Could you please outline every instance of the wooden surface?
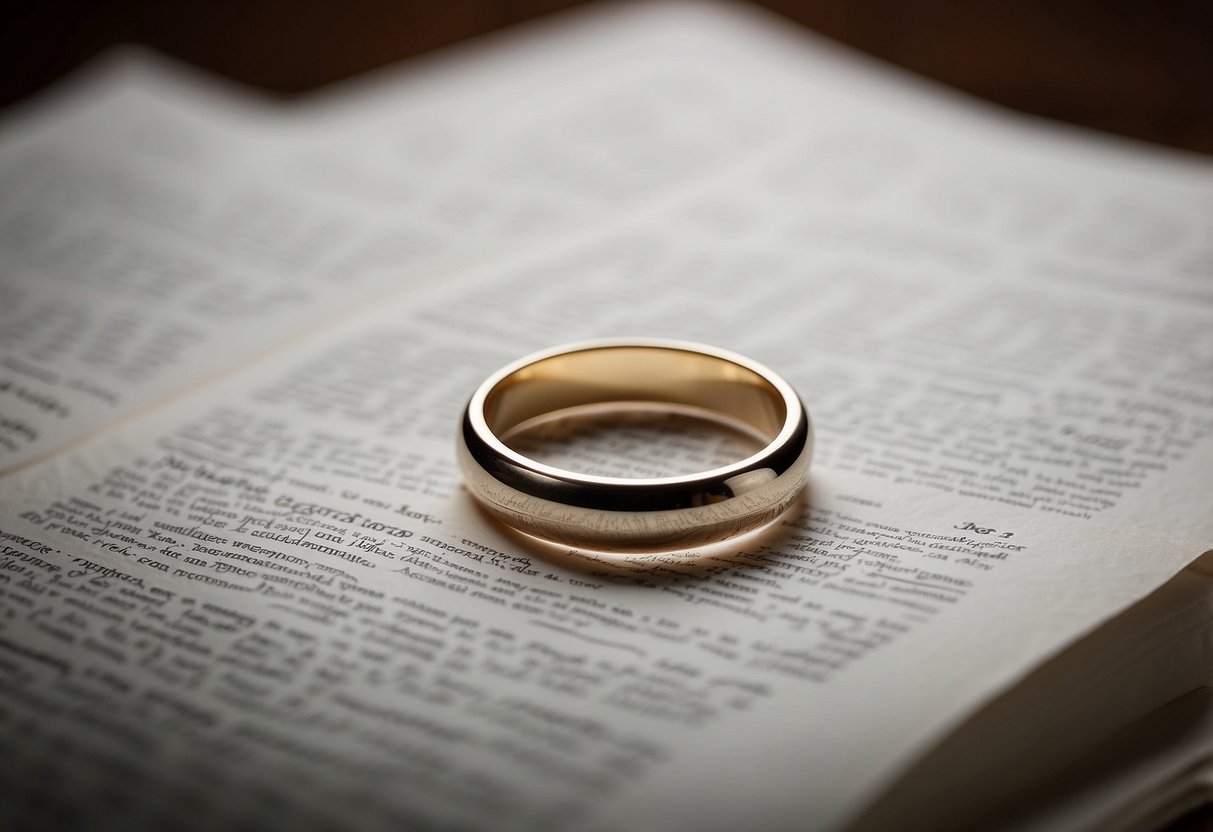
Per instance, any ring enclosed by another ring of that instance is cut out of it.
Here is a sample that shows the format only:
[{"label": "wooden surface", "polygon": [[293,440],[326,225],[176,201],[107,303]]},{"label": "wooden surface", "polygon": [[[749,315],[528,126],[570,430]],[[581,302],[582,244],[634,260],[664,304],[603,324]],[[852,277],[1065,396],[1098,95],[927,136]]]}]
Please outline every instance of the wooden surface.
[{"label": "wooden surface", "polygon": [[[1213,0],[984,0],[920,0],[898,3],[887,0],[767,0],[760,5],[879,58],[1008,107],[1153,142],[1213,155]],[[393,2],[389,0],[217,0],[186,3],[169,0],[113,0],[93,3],[62,0],[10,0],[0,32],[0,107],[31,94],[111,44],[137,42],[244,82],[283,93],[300,93],[367,70],[431,51],[578,3],[574,0],[437,0],[433,2]],[[1190,816],[1167,832],[1213,832],[1213,807]]]}]

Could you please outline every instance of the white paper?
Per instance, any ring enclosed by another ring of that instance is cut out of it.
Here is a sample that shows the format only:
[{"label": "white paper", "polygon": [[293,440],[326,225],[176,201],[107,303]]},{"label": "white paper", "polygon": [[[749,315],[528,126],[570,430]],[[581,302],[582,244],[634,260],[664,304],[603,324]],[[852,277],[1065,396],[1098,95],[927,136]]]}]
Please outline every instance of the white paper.
[{"label": "white paper", "polygon": [[497,50],[485,70],[469,74],[458,65],[399,86],[395,96],[335,121],[328,106],[285,112],[252,101],[150,58],[116,59],[49,105],[18,119],[0,153],[4,192],[0,218],[9,274],[3,306],[5,408],[0,438],[0,470],[28,462],[382,296],[505,247],[515,249],[632,203],[655,192],[728,166],[773,139],[772,127],[797,120],[783,108],[776,75],[752,67],[757,56],[744,47],[729,68],[717,63],[714,27],[695,13],[649,30],[645,13],[624,14],[614,38],[590,29],[572,32],[552,54],[533,55],[525,44]]},{"label": "white paper", "polygon": [[[931,119],[885,106],[866,80],[848,100],[846,62],[836,66],[813,118],[703,174],[596,203],[580,229],[506,250],[500,236],[489,263],[398,279],[408,292],[388,293],[384,262],[312,234],[289,239],[315,246],[376,304],[0,482],[7,697],[29,752],[0,763],[17,793],[38,797],[46,782],[81,801],[112,790],[125,808],[112,825],[166,815],[211,826],[247,821],[278,829],[325,821],[357,827],[732,829],[838,828],[949,727],[1046,658],[1159,585],[1209,547],[1208,476],[1213,460],[1208,220],[1213,188],[1173,164],[1095,148],[1081,159],[1068,138],[1053,152],[1044,138],[941,103]],[[566,340],[635,333],[702,340],[749,354],[779,370],[802,392],[817,426],[817,454],[804,510],[764,537],[700,557],[652,558],[624,566],[528,548],[484,520],[461,491],[450,445],[465,398],[484,375],[527,350]],[[297,193],[318,211],[351,217],[348,234],[364,243],[409,214],[407,208],[341,201],[299,173],[298,160],[346,140],[331,113],[298,142],[310,149],[249,181],[241,167],[177,173],[179,192],[205,199]],[[282,277],[284,215],[270,210],[236,236],[232,257]],[[283,340],[292,319],[287,314],[219,330],[206,343],[237,352]],[[464,180],[434,178],[435,209],[452,181],[480,187],[501,158],[471,152]],[[158,222],[139,232],[174,253],[202,248]],[[167,362],[176,382],[224,365],[201,346],[197,363]],[[503,203],[536,187],[571,200],[581,189],[495,181]],[[326,313],[321,289],[299,300],[299,315]],[[523,118],[493,136],[525,136]]]}]

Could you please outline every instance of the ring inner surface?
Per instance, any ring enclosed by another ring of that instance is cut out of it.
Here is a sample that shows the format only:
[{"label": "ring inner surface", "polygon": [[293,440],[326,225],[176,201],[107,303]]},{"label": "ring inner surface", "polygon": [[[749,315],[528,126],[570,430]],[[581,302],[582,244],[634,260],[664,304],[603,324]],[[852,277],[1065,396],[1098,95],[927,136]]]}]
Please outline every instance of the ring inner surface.
[{"label": "ring inner surface", "polygon": [[672,410],[692,409],[716,414],[770,442],[778,436],[787,418],[786,404],[778,389],[759,373],[720,357],[675,348],[640,346],[615,346],[586,349],[544,358],[505,376],[484,398],[484,416],[489,429],[500,438],[531,421],[561,411],[593,405],[653,404],[670,406]]}]

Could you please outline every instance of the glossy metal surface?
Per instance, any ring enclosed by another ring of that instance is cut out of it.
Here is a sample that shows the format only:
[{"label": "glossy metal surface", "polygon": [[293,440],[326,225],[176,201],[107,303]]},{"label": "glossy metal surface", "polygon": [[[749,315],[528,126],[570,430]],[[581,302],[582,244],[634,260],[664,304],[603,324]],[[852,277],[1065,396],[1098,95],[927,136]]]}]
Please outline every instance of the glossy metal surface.
[{"label": "glossy metal surface", "polygon": [[[774,520],[795,501],[805,481],[812,449],[812,428],[803,405],[788,383],[763,366],[731,352],[680,341],[632,339],[584,342],[557,348],[523,358],[492,375],[473,394],[464,416],[457,447],[468,490],[489,512],[520,531],[573,547],[607,551],[659,551],[706,544],[749,531]],[[767,443],[762,450],[736,463],[689,476],[642,479],[592,476],[552,467],[518,454],[501,439],[550,413],[604,404],[636,404],[705,413],[761,436]]]}]

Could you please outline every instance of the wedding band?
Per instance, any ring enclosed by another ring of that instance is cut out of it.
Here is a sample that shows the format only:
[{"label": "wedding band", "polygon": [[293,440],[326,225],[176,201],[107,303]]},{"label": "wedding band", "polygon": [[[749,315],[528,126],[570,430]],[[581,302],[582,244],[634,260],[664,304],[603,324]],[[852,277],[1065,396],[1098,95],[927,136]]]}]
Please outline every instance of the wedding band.
[{"label": "wedding band", "polygon": [[[812,428],[807,412],[792,386],[766,367],[734,353],[693,343],[658,339],[615,339],[576,343],[536,353],[504,367],[483,382],[467,404],[457,445],[467,489],[492,516],[529,535],[569,546],[607,552],[667,551],[719,541],[759,528],[781,516],[796,500],[806,479],[812,448]],[[637,406],[706,416],[760,438],[767,443],[759,452],[734,463],[693,475],[652,478],[607,477],[571,472],[528,458],[507,445],[502,439],[561,413]]]}]

